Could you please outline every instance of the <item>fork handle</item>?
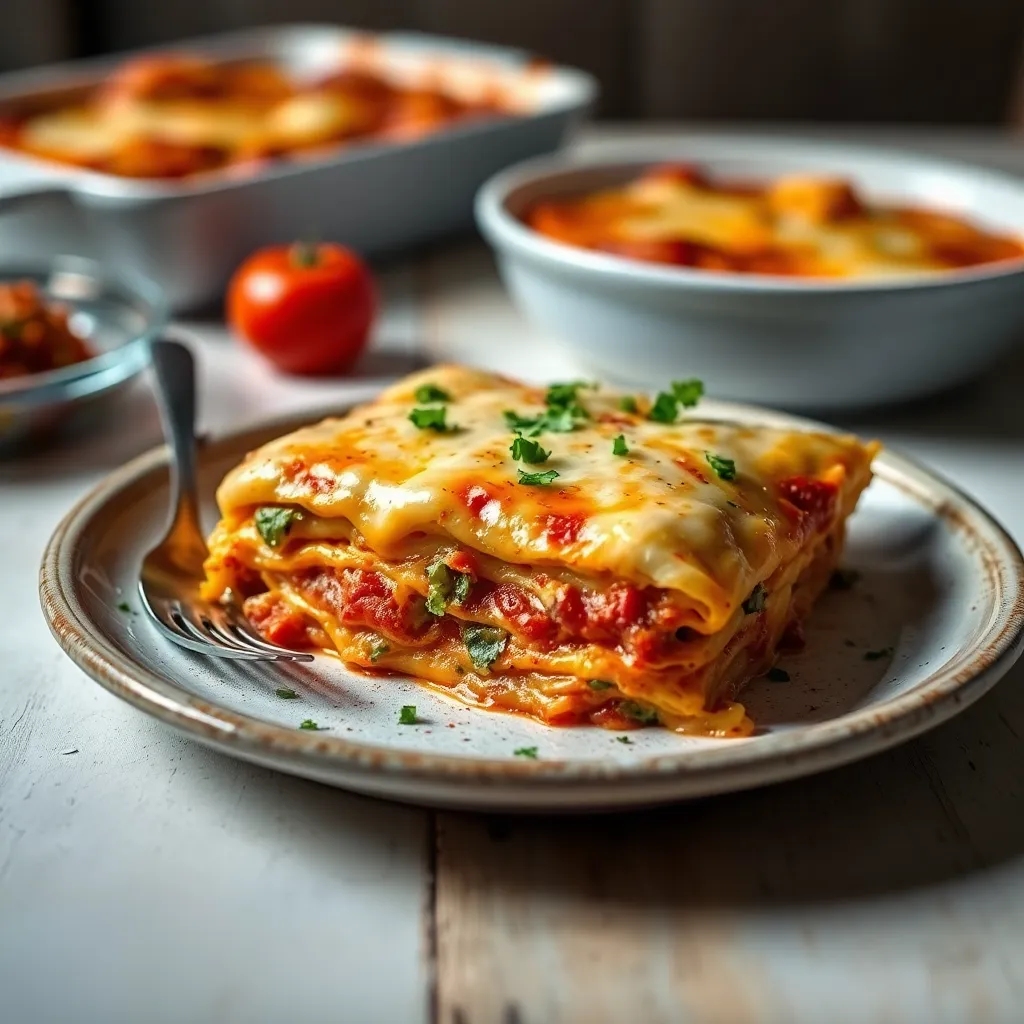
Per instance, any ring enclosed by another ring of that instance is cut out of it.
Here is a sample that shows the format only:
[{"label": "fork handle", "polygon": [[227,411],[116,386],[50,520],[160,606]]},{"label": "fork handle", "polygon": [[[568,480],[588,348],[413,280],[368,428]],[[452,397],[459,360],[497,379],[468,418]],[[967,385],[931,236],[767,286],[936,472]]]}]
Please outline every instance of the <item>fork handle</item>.
[{"label": "fork handle", "polygon": [[171,451],[171,498],[172,518],[167,537],[177,542],[179,560],[184,568],[195,570],[197,560],[201,562],[206,553],[200,526],[196,463],[195,414],[195,366],[192,354],[187,347],[175,341],[160,339],[151,342],[151,355],[165,436]]}]

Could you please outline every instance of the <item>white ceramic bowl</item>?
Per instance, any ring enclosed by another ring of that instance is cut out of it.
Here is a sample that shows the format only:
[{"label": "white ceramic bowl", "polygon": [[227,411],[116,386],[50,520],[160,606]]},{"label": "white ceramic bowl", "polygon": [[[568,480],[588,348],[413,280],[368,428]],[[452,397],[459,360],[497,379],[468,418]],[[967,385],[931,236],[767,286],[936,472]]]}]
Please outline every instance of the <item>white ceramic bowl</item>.
[{"label": "white ceramic bowl", "polygon": [[1024,335],[1024,260],[891,280],[810,280],[662,267],[551,242],[522,223],[519,216],[538,199],[586,192],[628,180],[645,166],[671,160],[690,162],[725,178],[768,179],[794,171],[847,176],[867,199],[955,212],[997,232],[1024,235],[1024,182],[961,164],[867,148],[759,137],[690,137],[667,145],[624,148],[622,159],[603,157],[600,163],[564,157],[529,161],[502,172],[483,186],[476,199],[477,224],[497,253],[500,272],[514,299],[531,319],[565,343],[596,374],[628,384],[654,388],[673,378],[699,376],[715,395],[798,409],[848,408],[903,400],[945,388],[975,376]]}]

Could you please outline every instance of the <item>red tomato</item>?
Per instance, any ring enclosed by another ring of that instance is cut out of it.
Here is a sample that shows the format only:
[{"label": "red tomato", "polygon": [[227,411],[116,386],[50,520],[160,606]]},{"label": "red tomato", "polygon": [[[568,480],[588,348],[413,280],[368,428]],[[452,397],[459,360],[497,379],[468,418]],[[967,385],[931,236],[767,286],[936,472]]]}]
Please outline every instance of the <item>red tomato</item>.
[{"label": "red tomato", "polygon": [[295,374],[317,374],[340,373],[350,370],[364,350],[376,308],[376,293],[370,270],[354,252],[334,243],[309,245],[276,246],[257,251],[242,264],[233,276],[227,295],[228,320],[235,331],[280,370]]}]

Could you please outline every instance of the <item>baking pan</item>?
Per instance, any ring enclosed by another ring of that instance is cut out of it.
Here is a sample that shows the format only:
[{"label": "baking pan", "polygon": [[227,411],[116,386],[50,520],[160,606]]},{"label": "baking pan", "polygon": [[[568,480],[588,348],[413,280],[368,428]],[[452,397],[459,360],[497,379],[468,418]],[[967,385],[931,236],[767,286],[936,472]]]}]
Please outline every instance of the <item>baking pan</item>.
[{"label": "baking pan", "polygon": [[[72,251],[99,259],[116,271],[128,269],[160,282],[174,311],[200,307],[219,296],[236,265],[257,246],[304,237],[343,241],[370,256],[381,256],[470,227],[474,192],[494,171],[521,159],[555,150],[590,107],[597,93],[595,81],[583,72],[539,64],[523,52],[412,33],[389,33],[370,37],[380,72],[407,77],[422,73],[443,86],[497,88],[516,101],[522,112],[510,117],[464,122],[408,143],[353,142],[315,159],[276,162],[244,176],[213,175],[173,181],[127,179],[46,161],[13,151],[0,150],[0,212],[5,214],[0,239],[0,258]],[[270,59],[294,75],[312,77],[337,67],[350,47],[366,53],[368,35],[335,26],[288,26],[253,30],[181,42],[147,51],[189,52],[219,60]],[[0,114],[53,103],[97,84],[114,66],[137,53],[77,62],[0,76]]]}]

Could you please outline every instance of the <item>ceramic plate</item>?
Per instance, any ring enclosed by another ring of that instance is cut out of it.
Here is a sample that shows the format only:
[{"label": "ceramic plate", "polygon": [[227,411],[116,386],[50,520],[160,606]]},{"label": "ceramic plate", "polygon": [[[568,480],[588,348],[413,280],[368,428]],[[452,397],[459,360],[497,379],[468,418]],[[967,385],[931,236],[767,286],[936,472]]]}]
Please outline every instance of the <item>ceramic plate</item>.
[{"label": "ceramic plate", "polygon": [[[1004,531],[968,497],[904,458],[886,452],[876,460],[876,477],[851,521],[845,565],[860,574],[854,587],[827,592],[807,624],[807,649],[781,660],[789,682],[756,681],[741,697],[760,729],[747,740],[685,738],[657,728],[618,734],[590,726],[555,730],[513,715],[475,710],[408,680],[359,675],[324,654],[308,665],[286,667],[225,661],[191,654],[164,640],[141,613],[135,587],[141,554],[161,535],[167,508],[167,454],[161,448],[142,456],[107,478],[64,519],[47,547],[41,577],[42,604],[52,631],[69,656],[100,684],[155,717],[224,753],[359,792],[417,803],[483,809],[608,809],[720,793],[820,771],[882,750],[954,715],[989,689],[1020,655],[1024,599],[1022,555]],[[216,518],[212,492],[225,471],[256,445],[299,424],[292,420],[206,444],[199,459],[208,523]],[[807,422],[744,406],[708,402],[701,413],[756,424],[807,426]],[[421,724],[399,725],[399,710],[415,704]],[[319,723],[321,731],[299,730],[305,718]],[[294,700],[277,696],[281,687],[296,691]],[[515,754],[536,747],[536,760]]]}]

